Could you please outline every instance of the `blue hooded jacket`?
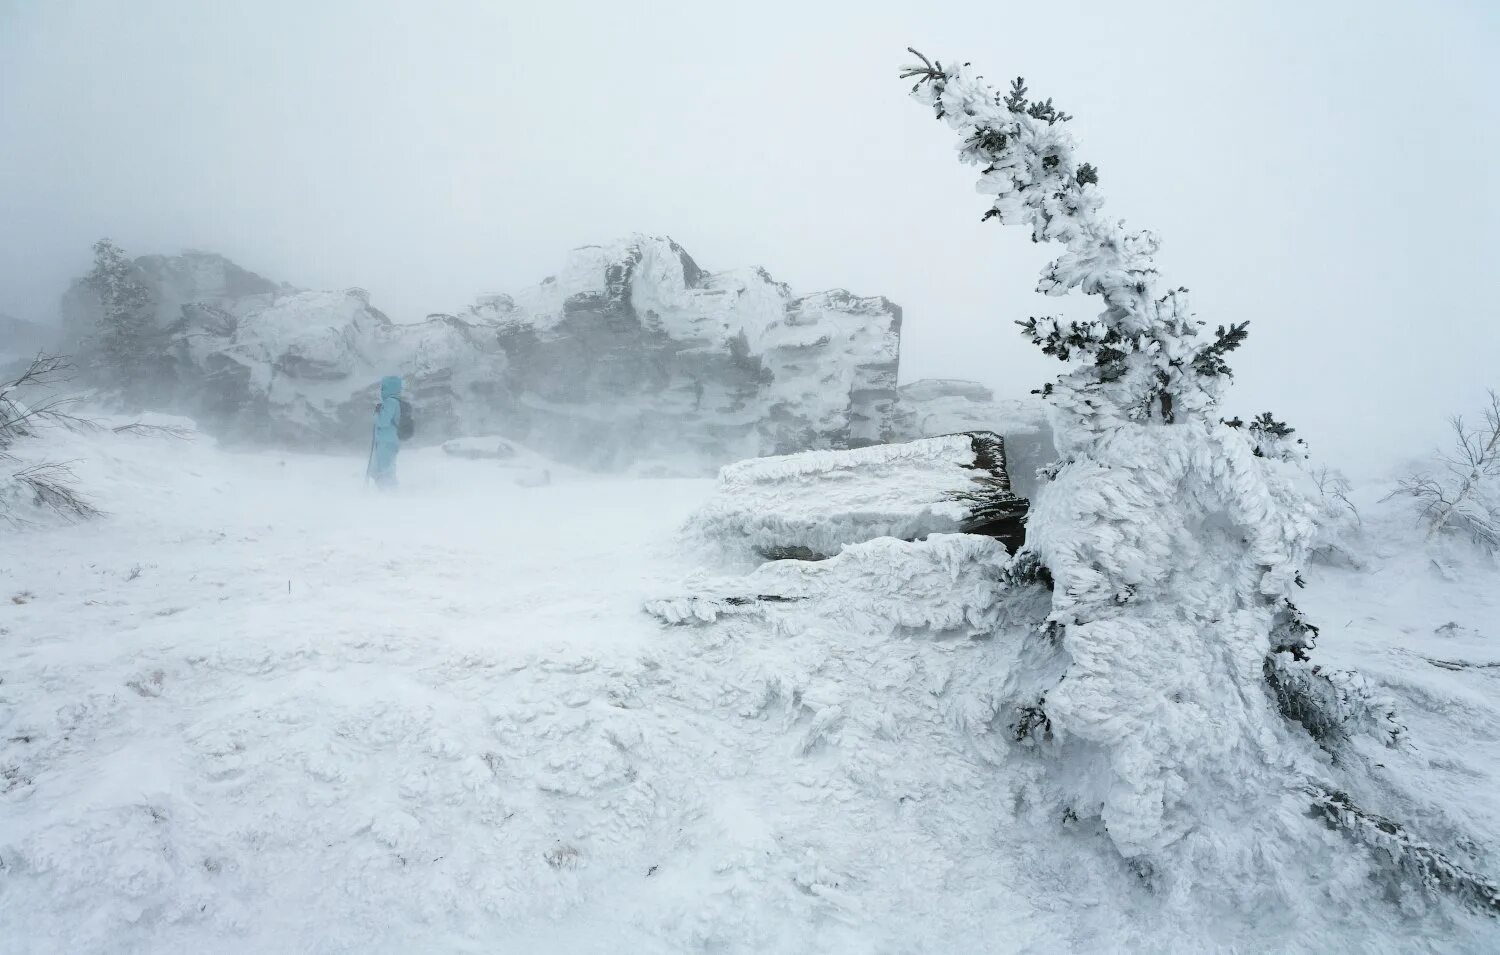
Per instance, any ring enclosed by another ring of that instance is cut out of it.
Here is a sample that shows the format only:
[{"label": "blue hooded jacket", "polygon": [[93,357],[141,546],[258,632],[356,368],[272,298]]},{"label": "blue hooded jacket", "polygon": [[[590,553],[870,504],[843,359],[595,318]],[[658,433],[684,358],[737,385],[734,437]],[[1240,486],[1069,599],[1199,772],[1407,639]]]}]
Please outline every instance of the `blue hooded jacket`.
[{"label": "blue hooded jacket", "polygon": [[373,477],[382,482],[394,479],[395,460],[399,449],[399,440],[397,429],[401,411],[400,402],[396,399],[402,390],[402,379],[397,376],[386,376],[381,381],[380,387],[381,399],[376,411],[374,426],[372,457],[370,470]]}]

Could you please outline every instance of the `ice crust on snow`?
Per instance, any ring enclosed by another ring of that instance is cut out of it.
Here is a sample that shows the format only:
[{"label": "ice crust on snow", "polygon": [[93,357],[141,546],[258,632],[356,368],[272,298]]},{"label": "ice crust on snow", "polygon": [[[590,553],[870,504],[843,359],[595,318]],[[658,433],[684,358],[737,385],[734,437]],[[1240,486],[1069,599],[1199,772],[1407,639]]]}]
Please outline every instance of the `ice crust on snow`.
[{"label": "ice crust on snow", "polygon": [[978,535],[933,533],[920,541],[905,541],[886,536],[846,546],[835,556],[823,561],[783,560],[769,562],[743,577],[686,580],[682,596],[656,598],[645,603],[646,610],[669,624],[712,623],[726,614],[763,614],[789,603],[805,602],[818,613],[835,617],[852,629],[865,632],[922,632],[974,638],[991,636],[1002,620],[1001,577],[1011,558],[1002,544],[992,538]]}]

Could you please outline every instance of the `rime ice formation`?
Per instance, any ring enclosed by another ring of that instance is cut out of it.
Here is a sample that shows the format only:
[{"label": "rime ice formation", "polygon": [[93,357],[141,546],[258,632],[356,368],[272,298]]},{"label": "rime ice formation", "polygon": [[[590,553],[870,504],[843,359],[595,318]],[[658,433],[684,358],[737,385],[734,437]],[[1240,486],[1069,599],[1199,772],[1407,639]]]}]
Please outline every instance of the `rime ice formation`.
[{"label": "rime ice formation", "polygon": [[[575,249],[557,274],[513,295],[488,295],[459,314],[438,314],[416,323],[394,322],[374,307],[363,290],[315,292],[277,285],[216,255],[146,256],[134,263],[155,302],[157,325],[169,331],[178,374],[161,403],[192,414],[226,436],[299,445],[359,442],[380,374],[401,373],[421,413],[419,441],[488,433],[508,437],[563,460],[603,469],[623,468],[643,460],[680,460],[687,471],[743,457],[821,447],[855,447],[889,440],[896,428],[900,308],[887,300],[834,290],[799,297],[759,268],[707,273],[670,239],[637,236],[623,242]],[[75,341],[87,338],[98,308],[80,282],[64,298],[65,323]]]}]

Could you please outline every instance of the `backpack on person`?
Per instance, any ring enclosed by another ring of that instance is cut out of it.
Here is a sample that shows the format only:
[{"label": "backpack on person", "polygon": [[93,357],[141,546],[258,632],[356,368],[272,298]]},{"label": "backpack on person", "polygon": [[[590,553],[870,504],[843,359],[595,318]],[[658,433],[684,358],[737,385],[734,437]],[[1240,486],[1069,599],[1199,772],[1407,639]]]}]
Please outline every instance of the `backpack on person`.
[{"label": "backpack on person", "polygon": [[406,441],[413,437],[415,430],[415,415],[413,405],[400,395],[395,396],[400,408],[397,423],[397,436],[399,441]]}]

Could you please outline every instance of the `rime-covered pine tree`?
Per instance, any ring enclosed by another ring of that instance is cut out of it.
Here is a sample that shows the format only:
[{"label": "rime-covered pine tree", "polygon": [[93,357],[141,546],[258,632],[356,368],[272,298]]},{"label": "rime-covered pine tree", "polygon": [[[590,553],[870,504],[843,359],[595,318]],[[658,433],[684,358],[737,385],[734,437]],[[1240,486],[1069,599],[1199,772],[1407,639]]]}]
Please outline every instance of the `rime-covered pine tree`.
[{"label": "rime-covered pine tree", "polygon": [[90,344],[91,363],[97,367],[102,384],[116,391],[127,404],[139,405],[148,393],[160,383],[153,379],[162,373],[164,364],[161,338],[155,323],[150,292],[137,278],[132,263],[117,245],[105,238],[94,244],[94,266],[85,280],[99,298],[100,312],[96,334]]},{"label": "rime-covered pine tree", "polygon": [[[1029,228],[1032,239],[1065,247],[1043,270],[1037,291],[1054,298],[1076,290],[1099,299],[1103,309],[1089,322],[1037,316],[1020,323],[1031,342],[1067,365],[1062,376],[1040,389],[1049,405],[1060,455],[1034,498],[1025,547],[1011,566],[1014,578],[1050,588],[1050,611],[1025,637],[996,705],[996,720],[1039,759],[1037,782],[1023,800],[1048,820],[1094,821],[1145,880],[1170,894],[1209,884],[1247,906],[1291,903],[1312,887],[1291,884],[1276,861],[1290,847],[1339,851],[1307,821],[1346,796],[1328,782],[1327,756],[1361,728],[1394,743],[1400,734],[1389,707],[1359,680],[1333,678],[1305,661],[1316,632],[1292,603],[1314,540],[1318,512],[1296,485],[1304,449],[1286,425],[1269,416],[1224,421],[1217,408],[1232,374],[1226,358],[1246,339],[1245,323],[1207,329],[1190,312],[1187,289],[1165,282],[1154,265],[1158,236],[1105,216],[1099,171],[1079,158],[1066,115],[1049,101],[1033,100],[1021,78],[999,93],[966,65],[946,65],[920,58],[901,75],[916,80],[912,95],[959,135],[959,161],[980,167],[978,191],[993,198],[984,218]],[[1373,853],[1365,858],[1373,869],[1391,857]]]}]

